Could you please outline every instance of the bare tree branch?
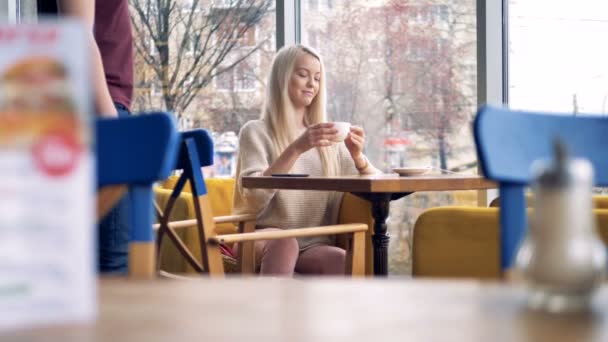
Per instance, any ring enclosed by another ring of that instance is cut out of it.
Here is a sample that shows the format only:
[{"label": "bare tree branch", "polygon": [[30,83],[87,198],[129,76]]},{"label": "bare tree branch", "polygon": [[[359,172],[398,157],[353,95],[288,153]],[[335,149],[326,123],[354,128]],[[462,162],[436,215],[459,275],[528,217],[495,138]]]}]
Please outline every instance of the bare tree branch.
[{"label": "bare tree branch", "polygon": [[273,0],[235,0],[231,7],[215,7],[213,0],[130,0],[132,10],[132,21],[134,29],[136,52],[157,77],[158,88],[162,90],[163,103],[166,110],[180,113],[186,110],[202,89],[209,85],[217,76],[229,71],[252,56],[266,40],[254,42],[244,54],[234,55],[243,51],[240,45],[270,11]]}]

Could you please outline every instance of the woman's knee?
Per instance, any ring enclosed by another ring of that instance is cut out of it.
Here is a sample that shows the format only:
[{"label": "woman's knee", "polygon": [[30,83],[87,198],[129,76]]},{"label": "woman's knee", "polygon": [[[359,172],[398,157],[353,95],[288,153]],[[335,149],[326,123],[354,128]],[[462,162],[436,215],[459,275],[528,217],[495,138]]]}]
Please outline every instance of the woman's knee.
[{"label": "woman's knee", "polygon": [[300,272],[307,274],[340,275],[344,274],[345,268],[346,253],[345,250],[334,246],[314,246],[302,253],[298,261],[298,265],[296,269]]},{"label": "woman's knee", "polygon": [[323,260],[321,264],[322,272],[324,274],[344,274],[345,270],[346,255],[346,251],[341,248],[332,246],[324,251]]},{"label": "woman's knee", "polygon": [[280,250],[287,255],[292,256],[297,258],[299,252],[299,248],[298,241],[294,238],[287,238],[283,239],[272,240],[268,242],[266,247],[267,249],[271,248]]},{"label": "woman's knee", "polygon": [[299,248],[297,240],[293,238],[289,238],[285,239],[271,240],[265,242],[261,252],[260,261],[260,273],[262,274],[292,276],[299,254]]}]

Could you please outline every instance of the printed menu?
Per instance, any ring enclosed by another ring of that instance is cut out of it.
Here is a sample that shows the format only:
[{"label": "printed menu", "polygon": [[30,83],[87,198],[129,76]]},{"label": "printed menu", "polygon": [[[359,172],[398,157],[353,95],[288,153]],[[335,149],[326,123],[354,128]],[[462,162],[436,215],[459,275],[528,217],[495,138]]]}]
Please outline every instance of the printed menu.
[{"label": "printed menu", "polygon": [[92,319],[96,311],[96,283],[94,262],[95,212],[94,161],[92,151],[92,130],[87,36],[84,27],[73,21],[63,21],[24,25],[0,24],[0,329],[61,322],[84,321]]}]

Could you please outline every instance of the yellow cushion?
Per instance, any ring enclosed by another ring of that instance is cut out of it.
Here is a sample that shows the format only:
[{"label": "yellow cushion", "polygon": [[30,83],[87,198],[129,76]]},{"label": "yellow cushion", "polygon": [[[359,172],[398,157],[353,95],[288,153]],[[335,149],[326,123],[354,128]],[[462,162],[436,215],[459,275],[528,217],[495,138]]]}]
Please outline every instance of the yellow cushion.
[{"label": "yellow cushion", "polygon": [[[412,272],[414,276],[448,277],[500,278],[501,274],[499,263],[500,258],[499,229],[499,215],[498,208],[460,207],[440,207],[426,210],[419,217],[415,224],[413,240],[412,261]],[[608,243],[608,209],[593,209],[597,219],[598,232],[604,243]]]},{"label": "yellow cushion", "polygon": [[[233,178],[210,178],[205,180],[206,185],[209,198],[212,208],[214,216],[225,216],[231,214],[233,202],[235,181]],[[225,224],[215,227],[219,230],[225,228]]]},{"label": "yellow cushion", "polygon": [[348,193],[343,196],[339,213],[338,223],[342,224],[351,223],[363,223],[367,224],[369,228],[366,235],[366,265],[365,264],[366,274],[371,275],[373,272],[373,249],[371,241],[371,237],[373,230],[373,225],[374,221],[371,215],[371,204],[367,201]]},{"label": "yellow cushion", "polygon": [[[180,176],[177,175],[172,175],[167,179],[163,181],[160,183],[162,188],[167,189],[174,189]],[[184,191],[189,192],[191,193],[191,189],[189,185],[189,182],[187,182],[184,188]]]},{"label": "yellow cushion", "polygon": [[606,195],[595,195],[593,196],[594,208],[601,209],[608,209],[608,196]]},{"label": "yellow cushion", "polygon": [[[225,216],[231,214],[234,194],[234,188],[235,180],[232,178],[209,178],[204,180],[214,216]],[[236,233],[236,227],[230,223],[225,223],[216,225],[216,231],[220,234]],[[179,176],[172,176],[161,183],[161,187],[165,189],[173,189],[177,183]],[[181,194],[189,194],[190,201],[192,201],[191,188],[188,180],[187,181]]]},{"label": "yellow cushion", "polygon": [[499,263],[498,210],[494,208],[462,207],[441,207],[427,210],[420,215],[415,224],[414,230],[412,256],[412,272],[414,276],[426,276],[459,277],[467,276],[479,278],[497,278],[500,274]]},{"label": "yellow cushion", "polygon": [[[608,196],[606,195],[593,195],[592,198],[593,203],[593,207],[597,209],[608,209]],[[533,199],[533,195],[530,193],[526,193],[526,205],[531,208],[534,204]],[[489,206],[492,207],[497,207],[501,204],[499,198],[495,198],[490,204]]]},{"label": "yellow cushion", "polygon": [[[181,255],[173,243],[168,242],[168,238],[164,237],[164,242],[161,247],[161,252],[160,265],[161,269],[173,273],[179,273],[194,272]],[[170,216],[170,221],[183,220],[194,218],[194,208],[191,195],[182,195],[177,198]],[[177,229],[176,232],[182,241],[187,245],[194,256],[199,260],[201,255],[200,248],[198,241],[198,235],[194,227],[186,229]],[[165,207],[171,195],[172,190],[159,187],[154,189],[156,202],[161,208]]]}]

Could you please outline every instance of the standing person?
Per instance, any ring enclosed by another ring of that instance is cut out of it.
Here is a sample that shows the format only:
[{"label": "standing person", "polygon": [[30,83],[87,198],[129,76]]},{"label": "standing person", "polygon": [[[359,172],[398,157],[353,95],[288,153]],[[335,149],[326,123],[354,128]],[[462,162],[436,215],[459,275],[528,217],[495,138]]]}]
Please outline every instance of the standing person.
[{"label": "standing person", "polygon": [[[91,32],[89,41],[92,71],[92,80],[94,88],[95,107],[99,116],[129,116],[133,90],[133,40],[128,9],[128,0],[58,0],[57,12],[61,15],[73,17],[83,21],[87,29]],[[126,273],[128,265],[128,216],[129,208],[126,195],[101,221],[99,227],[99,271],[103,273]],[[48,5],[43,7],[49,10]]]},{"label": "standing person", "polygon": [[[325,76],[321,56],[310,48],[302,45],[283,47],[274,58],[266,88],[266,99],[261,119],[248,122],[241,128],[239,142],[239,155],[237,164],[234,206],[235,213],[257,213],[257,228],[265,230],[287,229],[336,224],[342,195],[334,192],[287,191],[281,190],[249,189],[242,187],[241,178],[245,176],[269,176],[276,173],[306,173],[312,176],[350,175],[380,173],[368,161],[363,152],[365,134],[361,127],[352,126],[344,142],[335,143],[338,131],[332,123],[327,123],[325,109]],[[295,272],[306,274],[344,274],[346,250],[335,246],[331,237],[317,237],[254,242],[261,274],[269,274],[290,276]]]}]

